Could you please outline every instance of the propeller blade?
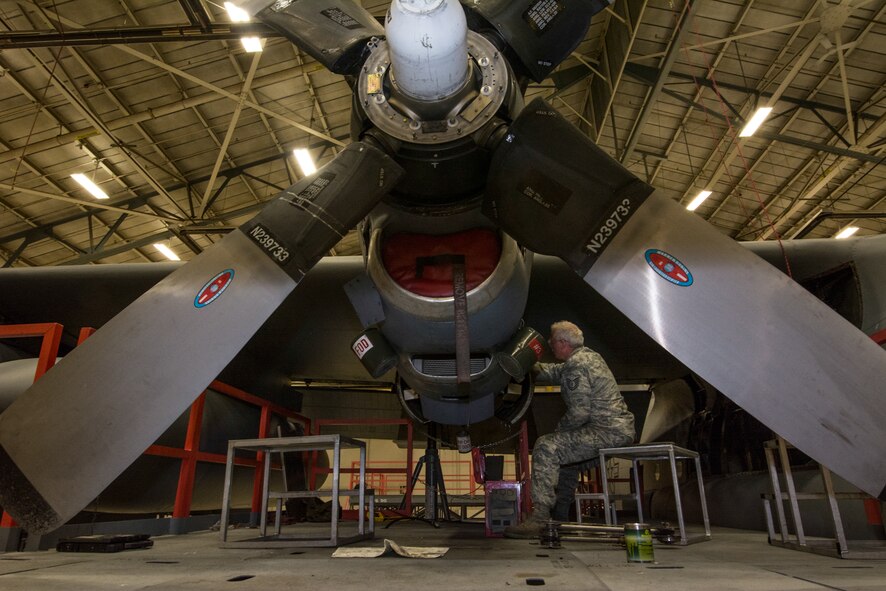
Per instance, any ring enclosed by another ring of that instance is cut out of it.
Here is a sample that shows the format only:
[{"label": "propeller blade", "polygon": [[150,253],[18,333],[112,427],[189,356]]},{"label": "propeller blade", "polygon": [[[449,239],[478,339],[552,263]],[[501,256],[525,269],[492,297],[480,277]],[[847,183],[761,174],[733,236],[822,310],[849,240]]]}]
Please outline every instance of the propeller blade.
[{"label": "propeller blade", "polygon": [[563,258],[589,284],[679,360],[792,444],[869,494],[886,499],[886,457],[881,450],[886,438],[886,411],[880,394],[886,379],[886,351],[796,283],[670,199],[656,193],[613,160],[542,100],[536,100],[520,114],[495,152],[487,190],[486,212],[529,249]]},{"label": "propeller blade", "polygon": [[379,150],[365,144],[355,142],[315,174],[300,181],[271,201],[255,218],[159,282],[58,363],[0,415],[0,505],[29,531],[43,532],[55,529],[80,511],[141,454],[173,422],[228,363],[299,282],[307,271],[394,186],[403,170]]},{"label": "propeller blade", "polygon": [[534,0],[530,2],[516,2],[512,0],[474,0],[470,2],[462,0],[469,15],[473,12],[492,25],[515,53],[535,81],[540,82],[575,50],[586,34],[592,17],[612,3],[608,0]]},{"label": "propeller blade", "polygon": [[242,7],[250,14],[279,32],[332,72],[345,75],[353,74],[362,63],[368,49],[367,43],[372,37],[384,37],[384,29],[377,19],[354,0],[250,0]]}]

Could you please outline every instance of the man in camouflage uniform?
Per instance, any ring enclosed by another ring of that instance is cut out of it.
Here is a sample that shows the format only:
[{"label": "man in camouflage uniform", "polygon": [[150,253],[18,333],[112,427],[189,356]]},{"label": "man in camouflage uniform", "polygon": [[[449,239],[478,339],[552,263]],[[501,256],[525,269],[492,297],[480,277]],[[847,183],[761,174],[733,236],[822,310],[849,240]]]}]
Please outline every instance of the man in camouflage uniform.
[{"label": "man in camouflage uniform", "polygon": [[580,464],[597,457],[600,448],[625,446],[633,442],[635,435],[633,415],[629,412],[612,373],[600,355],[584,345],[582,331],[572,322],[563,321],[552,324],[549,342],[555,357],[564,363],[539,363],[533,369],[538,371],[537,380],[560,384],[561,394],[567,409],[554,431],[538,438],[533,449],[531,479],[533,511],[522,524],[505,528],[506,537],[529,538],[537,537],[542,524],[550,518],[556,506],[558,512],[552,516],[562,519],[574,494]]}]

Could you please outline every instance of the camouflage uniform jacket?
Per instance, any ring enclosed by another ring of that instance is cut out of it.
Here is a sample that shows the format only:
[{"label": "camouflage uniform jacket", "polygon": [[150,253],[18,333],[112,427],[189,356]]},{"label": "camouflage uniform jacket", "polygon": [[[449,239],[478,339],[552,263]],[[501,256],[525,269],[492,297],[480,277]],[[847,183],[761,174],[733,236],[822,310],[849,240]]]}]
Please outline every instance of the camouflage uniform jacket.
[{"label": "camouflage uniform jacket", "polygon": [[601,356],[587,347],[582,346],[574,351],[567,361],[560,363],[539,363],[537,380],[552,383],[560,382],[561,394],[568,410],[560,420],[554,432],[559,432],[586,427],[598,430],[620,433],[632,439],[635,435],[633,414],[629,412],[612,373]]}]

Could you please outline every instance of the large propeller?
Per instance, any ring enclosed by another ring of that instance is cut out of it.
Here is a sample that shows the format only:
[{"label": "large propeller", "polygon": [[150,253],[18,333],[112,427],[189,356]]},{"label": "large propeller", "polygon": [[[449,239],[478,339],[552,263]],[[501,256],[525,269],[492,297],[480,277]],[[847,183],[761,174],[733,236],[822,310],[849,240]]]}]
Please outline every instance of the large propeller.
[{"label": "large propeller", "polygon": [[158,283],[68,355],[0,415],[0,505],[29,531],[44,532],[60,526],[83,508],[140,455],[181,414],[229,362],[300,281],[304,274],[393,187],[403,173],[398,165],[376,148],[360,142],[350,145],[325,167],[276,196],[255,218]]},{"label": "large propeller", "polygon": [[[591,285],[677,358],[793,444],[873,496],[886,496],[886,457],[879,451],[886,440],[886,410],[876,394],[886,380],[886,352],[797,284],[643,183],[571,125],[552,107],[539,98],[515,118],[493,152],[484,210],[508,233],[535,252],[558,255]],[[518,68],[540,82],[572,53],[586,33],[591,17],[611,3],[606,0],[547,1],[475,0],[462,2],[471,28],[484,31],[516,57]],[[302,15],[335,9],[356,15],[362,10],[356,2],[278,2],[266,10]],[[418,11],[429,16],[445,7],[446,0],[396,0],[389,14]],[[288,37],[304,44],[305,30],[289,26]]]}]

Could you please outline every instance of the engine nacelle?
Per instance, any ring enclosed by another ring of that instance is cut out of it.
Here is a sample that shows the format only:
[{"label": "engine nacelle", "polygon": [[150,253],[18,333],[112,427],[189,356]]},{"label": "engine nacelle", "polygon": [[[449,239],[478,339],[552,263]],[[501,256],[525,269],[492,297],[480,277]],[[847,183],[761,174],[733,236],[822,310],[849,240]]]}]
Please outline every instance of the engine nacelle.
[{"label": "engine nacelle", "polygon": [[[383,311],[383,320],[377,323],[379,331],[398,354],[397,368],[400,377],[420,401],[423,418],[447,424],[465,424],[482,420],[495,414],[499,395],[507,391],[512,379],[496,359],[521,325],[528,292],[532,254],[520,248],[515,241],[492,226],[476,209],[448,216],[444,234],[433,233],[441,231],[439,219],[400,211],[388,216],[383,207],[379,215],[373,215],[365,233],[367,274],[379,296]],[[458,386],[456,372],[456,322],[454,318],[455,294],[451,264],[433,265],[445,255],[462,255],[465,261],[465,295],[467,306],[467,336],[470,352],[470,384],[468,392]]]}]

